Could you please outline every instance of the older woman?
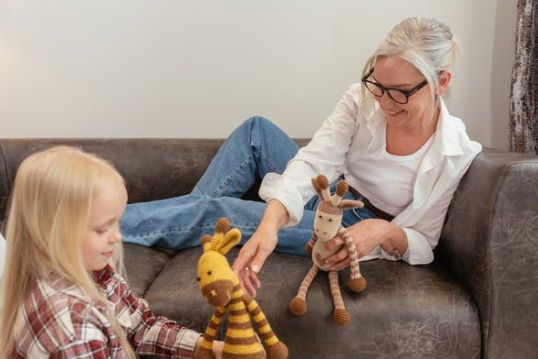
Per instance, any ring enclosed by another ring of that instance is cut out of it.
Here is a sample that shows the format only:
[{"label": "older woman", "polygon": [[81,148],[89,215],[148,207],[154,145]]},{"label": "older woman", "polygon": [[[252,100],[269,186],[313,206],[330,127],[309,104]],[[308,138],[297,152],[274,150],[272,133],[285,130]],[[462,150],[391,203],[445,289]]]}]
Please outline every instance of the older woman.
[{"label": "older woman", "polygon": [[[457,185],[473,159],[482,149],[478,143],[469,140],[462,121],[450,115],[441,97],[447,91],[452,75],[450,69],[458,55],[459,47],[449,28],[434,19],[409,18],[394,27],[365,65],[361,83],[352,85],[306,147],[300,150],[282,174],[269,174],[264,179],[260,193],[268,205],[258,229],[242,249],[233,267],[242,274],[244,287],[254,293],[253,284],[259,284],[255,275],[277,243],[279,229],[284,226],[292,226],[302,218],[304,201],[313,195],[309,179],[321,172],[334,179],[342,174],[350,185],[355,196],[366,202],[366,210],[348,213],[346,221],[360,256],[364,259],[381,258],[392,260],[402,259],[411,264],[425,264],[433,261],[433,249],[437,244],[448,207]],[[342,246],[342,250],[326,260],[337,270],[350,264],[346,246]],[[333,247],[343,244],[342,238],[336,237],[329,246]],[[253,271],[240,271],[246,267]]]},{"label": "older woman", "polygon": [[[361,82],[351,85],[307,146],[300,149],[289,137],[268,120],[257,117],[248,120],[235,130],[225,142],[191,194],[166,200],[129,205],[122,220],[123,241],[147,245],[169,246],[180,249],[199,245],[199,237],[210,230],[221,216],[229,217],[233,226],[241,230],[246,241],[233,267],[239,274],[245,289],[254,294],[260,283],[256,275],[273,250],[305,256],[304,245],[311,237],[317,200],[310,179],[321,173],[334,182],[344,177],[352,188],[347,198],[356,197],[366,203],[365,208],[344,212],[343,224],[353,239],[362,259],[384,258],[390,260],[403,260],[411,264],[425,264],[433,261],[433,250],[437,244],[448,206],[459,182],[474,158],[481,150],[481,146],[469,139],[462,121],[449,113],[441,97],[447,93],[452,75],[451,68],[459,52],[459,46],[448,27],[434,19],[409,18],[394,27],[365,65]],[[335,271],[349,265],[349,254],[343,245],[341,250],[327,259]],[[246,201],[240,198],[259,178],[263,178],[260,195],[266,202]],[[341,246],[343,239],[336,236],[328,246]]]}]

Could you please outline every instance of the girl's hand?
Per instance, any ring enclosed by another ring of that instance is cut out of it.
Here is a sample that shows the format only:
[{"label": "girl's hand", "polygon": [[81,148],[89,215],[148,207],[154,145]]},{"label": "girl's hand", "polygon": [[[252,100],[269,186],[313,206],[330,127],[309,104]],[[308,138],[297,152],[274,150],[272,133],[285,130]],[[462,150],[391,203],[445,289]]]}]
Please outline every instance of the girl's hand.
[{"label": "girl's hand", "polygon": [[215,359],[222,359],[223,354],[224,342],[222,341],[214,341],[213,344],[213,352]]},{"label": "girl's hand", "polygon": [[210,344],[212,344],[212,350],[207,349],[202,346],[204,340],[202,336],[197,339],[195,350],[194,359],[222,359],[224,344],[224,342],[220,341],[214,341]]}]

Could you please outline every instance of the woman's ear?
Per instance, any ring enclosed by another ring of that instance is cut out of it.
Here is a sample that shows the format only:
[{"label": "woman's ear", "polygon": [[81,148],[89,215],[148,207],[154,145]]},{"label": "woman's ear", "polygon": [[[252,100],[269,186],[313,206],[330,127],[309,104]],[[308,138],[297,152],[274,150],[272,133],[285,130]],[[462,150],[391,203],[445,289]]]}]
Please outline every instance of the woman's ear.
[{"label": "woman's ear", "polygon": [[452,74],[450,70],[443,70],[439,77],[439,90],[438,94],[439,96],[444,94],[444,93],[447,89],[451,80]]}]

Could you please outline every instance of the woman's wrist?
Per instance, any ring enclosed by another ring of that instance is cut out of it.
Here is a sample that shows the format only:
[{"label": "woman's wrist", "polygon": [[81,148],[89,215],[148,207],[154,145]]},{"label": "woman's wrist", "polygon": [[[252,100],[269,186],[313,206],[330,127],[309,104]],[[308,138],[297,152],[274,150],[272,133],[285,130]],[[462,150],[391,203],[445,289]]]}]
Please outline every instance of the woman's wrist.
[{"label": "woman's wrist", "polygon": [[394,226],[395,231],[395,235],[390,237],[390,239],[386,241],[382,247],[385,252],[397,259],[401,259],[403,255],[407,250],[408,245],[408,241],[406,233],[402,228]]},{"label": "woman's wrist", "polygon": [[284,224],[288,221],[289,217],[287,210],[281,202],[275,199],[271,199],[268,204],[263,217],[261,221],[260,225],[266,228],[270,228],[277,231],[284,226]]}]

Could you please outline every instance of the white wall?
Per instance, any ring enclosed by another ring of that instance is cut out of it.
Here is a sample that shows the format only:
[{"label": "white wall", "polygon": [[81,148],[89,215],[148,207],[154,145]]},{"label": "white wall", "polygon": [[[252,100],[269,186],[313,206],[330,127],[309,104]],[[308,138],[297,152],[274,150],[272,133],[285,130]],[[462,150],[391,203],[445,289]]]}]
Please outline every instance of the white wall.
[{"label": "white wall", "polygon": [[4,0],[0,4],[0,137],[225,137],[243,120],[254,114],[263,115],[273,120],[294,137],[309,137],[332,110],[337,101],[350,84],[359,80],[363,63],[393,26],[407,16],[434,16],[450,25],[462,42],[464,55],[454,73],[452,97],[449,102],[450,110],[465,121],[471,136],[486,145],[507,148],[509,88],[513,51],[516,1],[498,0],[379,0],[373,1],[341,0]]}]

